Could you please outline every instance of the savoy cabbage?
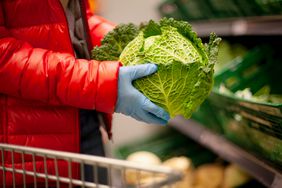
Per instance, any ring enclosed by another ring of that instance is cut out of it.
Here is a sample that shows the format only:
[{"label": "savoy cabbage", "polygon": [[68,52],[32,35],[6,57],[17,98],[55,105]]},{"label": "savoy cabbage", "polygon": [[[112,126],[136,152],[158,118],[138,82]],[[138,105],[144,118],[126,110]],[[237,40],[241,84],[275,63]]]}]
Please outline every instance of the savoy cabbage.
[{"label": "savoy cabbage", "polygon": [[171,18],[164,18],[157,22],[153,21],[137,26],[133,24],[120,24],[112,31],[105,36],[100,47],[95,47],[92,51],[92,58],[98,60],[119,60],[125,66],[140,64],[150,62],[154,63],[158,65],[158,71],[152,75],[134,81],[134,86],[153,102],[167,110],[172,118],[177,115],[182,115],[186,118],[190,118],[193,112],[205,99],[210,93],[213,83],[214,64],[217,62],[218,47],[220,40],[214,33],[211,33],[209,43],[204,45],[201,40],[192,29],[190,25],[184,21],[178,21]]}]

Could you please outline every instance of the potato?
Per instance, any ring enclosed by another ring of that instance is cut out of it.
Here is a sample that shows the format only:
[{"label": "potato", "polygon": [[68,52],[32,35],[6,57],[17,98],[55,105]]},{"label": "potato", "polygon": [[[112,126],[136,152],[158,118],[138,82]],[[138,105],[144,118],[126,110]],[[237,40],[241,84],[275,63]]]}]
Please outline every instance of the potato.
[{"label": "potato", "polygon": [[[158,156],[157,156],[153,153],[145,151],[137,151],[139,152],[135,152],[129,155],[126,160],[140,164],[149,165],[161,165],[161,161]],[[132,169],[126,169],[125,174],[125,179],[127,184],[134,185],[140,183],[143,179],[154,176],[152,173],[148,172],[140,171]]]},{"label": "potato", "polygon": [[222,165],[214,164],[204,164],[196,169],[194,175],[194,182],[196,187],[215,188],[219,187],[222,185],[224,174],[224,168]]},{"label": "potato", "polygon": [[234,164],[230,164],[225,168],[224,175],[223,188],[231,188],[236,187],[245,183],[249,181],[251,177],[245,172],[241,170],[238,166]]},{"label": "potato", "polygon": [[178,170],[182,172],[186,172],[191,170],[192,168],[192,163],[190,159],[184,156],[179,156],[181,157],[174,157],[169,159],[165,161],[164,161],[162,165],[169,167],[173,169]]},{"label": "potato", "polygon": [[192,163],[190,159],[184,156],[179,156],[181,157],[174,157],[167,160],[163,162],[163,166],[166,166],[179,171],[183,173],[183,179],[172,186],[170,187],[175,188],[188,188],[192,187],[193,179],[192,174],[193,166],[192,168]]}]

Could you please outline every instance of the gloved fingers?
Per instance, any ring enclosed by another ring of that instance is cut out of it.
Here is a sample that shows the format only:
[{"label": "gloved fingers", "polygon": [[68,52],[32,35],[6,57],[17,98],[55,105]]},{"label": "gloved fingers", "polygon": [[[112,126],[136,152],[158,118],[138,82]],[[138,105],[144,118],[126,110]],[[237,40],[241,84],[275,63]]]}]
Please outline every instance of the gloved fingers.
[{"label": "gloved fingers", "polygon": [[156,72],[157,70],[157,65],[153,64],[140,64],[142,65],[138,65],[132,66],[130,67],[132,71],[131,74],[131,79],[133,80],[147,76]]},{"label": "gloved fingers", "polygon": [[149,100],[150,99],[145,98],[144,104],[143,106],[143,110],[147,111],[148,113],[152,114],[152,115],[162,119],[167,122],[170,118],[169,114],[162,108],[158,106]]},{"label": "gloved fingers", "polygon": [[152,114],[146,111],[142,111],[138,113],[135,118],[138,120],[140,120],[147,123],[152,124],[162,125],[166,125],[168,121],[167,121]]}]

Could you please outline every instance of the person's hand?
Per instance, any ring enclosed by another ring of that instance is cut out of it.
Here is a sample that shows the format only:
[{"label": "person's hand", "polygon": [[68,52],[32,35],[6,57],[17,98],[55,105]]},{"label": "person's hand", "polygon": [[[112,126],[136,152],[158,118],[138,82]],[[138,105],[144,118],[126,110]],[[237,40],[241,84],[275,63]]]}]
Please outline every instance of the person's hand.
[{"label": "person's hand", "polygon": [[168,113],[162,108],[158,106],[153,103],[140,92],[135,88],[133,87],[132,82],[134,80],[142,77],[147,76],[157,71],[157,66],[154,64],[141,64],[143,65],[129,66],[121,67],[119,71],[118,90],[118,96],[116,108],[116,112],[128,115],[138,120],[148,123],[165,125],[170,118]]}]

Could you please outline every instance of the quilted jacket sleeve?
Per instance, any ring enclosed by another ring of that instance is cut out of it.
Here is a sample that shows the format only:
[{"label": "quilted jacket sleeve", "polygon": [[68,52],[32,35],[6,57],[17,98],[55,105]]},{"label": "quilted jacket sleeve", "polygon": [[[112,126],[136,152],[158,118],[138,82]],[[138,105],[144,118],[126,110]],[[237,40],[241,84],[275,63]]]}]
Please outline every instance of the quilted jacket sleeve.
[{"label": "quilted jacket sleeve", "polygon": [[59,53],[48,50],[33,47],[25,42],[6,36],[5,28],[2,27],[2,32],[0,32],[0,93],[21,97],[25,99],[33,99],[43,101],[52,104],[68,105],[88,109],[95,109],[102,112],[113,113],[117,95],[117,83],[118,71],[120,64],[117,62],[105,62],[91,61],[80,59],[75,59],[75,57],[67,53]]},{"label": "quilted jacket sleeve", "polygon": [[115,27],[115,24],[109,21],[104,18],[97,15],[94,15],[91,11],[88,4],[86,5],[87,11],[87,15],[88,25],[90,33],[92,45],[95,46],[100,46],[101,44],[101,40],[103,39],[104,35],[108,33],[110,31]]}]

